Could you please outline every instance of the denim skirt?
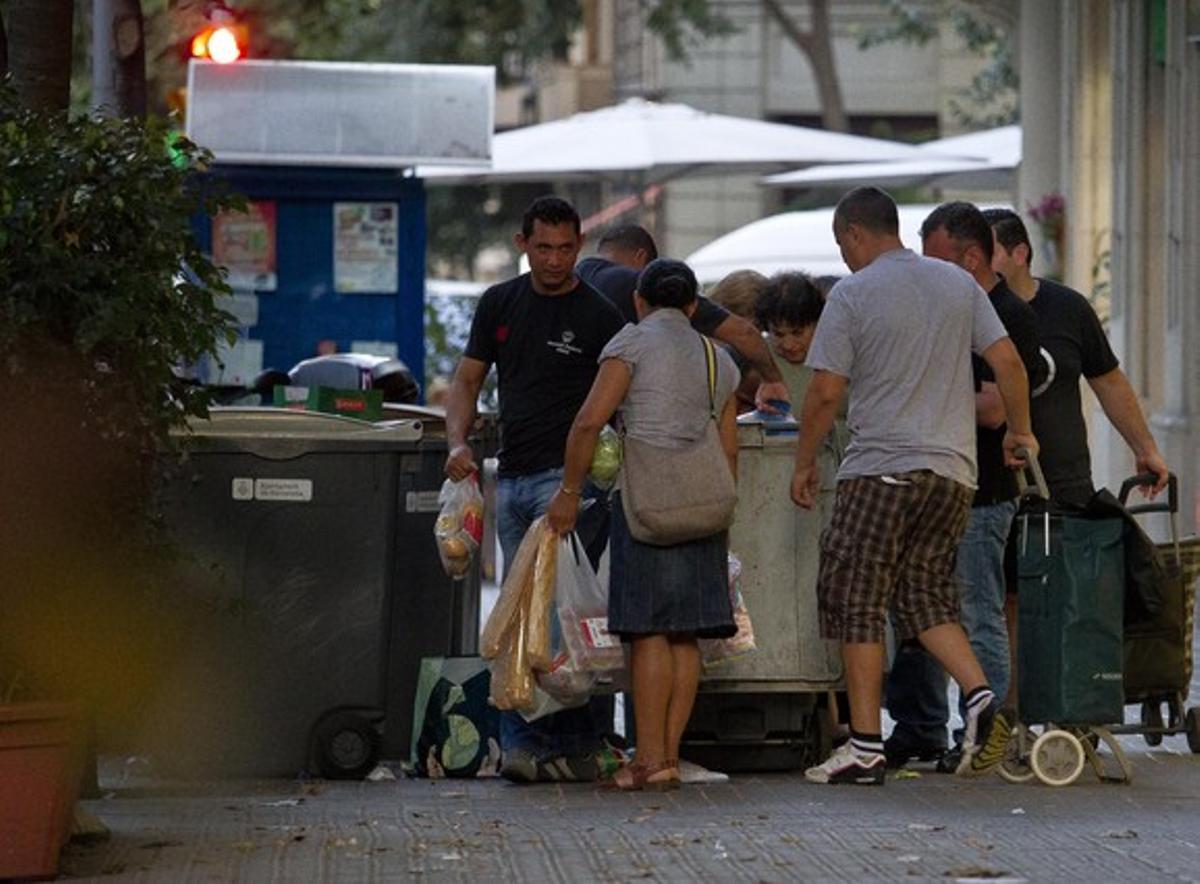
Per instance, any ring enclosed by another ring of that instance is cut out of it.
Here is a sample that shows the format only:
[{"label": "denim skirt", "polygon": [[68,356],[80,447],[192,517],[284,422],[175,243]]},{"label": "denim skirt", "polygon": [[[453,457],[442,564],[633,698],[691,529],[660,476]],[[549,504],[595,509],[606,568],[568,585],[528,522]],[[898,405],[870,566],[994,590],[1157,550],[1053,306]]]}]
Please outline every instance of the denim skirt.
[{"label": "denim skirt", "polygon": [[726,638],[736,634],[728,585],[728,545],[726,532],[672,546],[657,546],[639,542],[630,536],[619,492],[612,496],[610,543],[609,631],[625,638],[657,634],[691,634],[701,638]]}]

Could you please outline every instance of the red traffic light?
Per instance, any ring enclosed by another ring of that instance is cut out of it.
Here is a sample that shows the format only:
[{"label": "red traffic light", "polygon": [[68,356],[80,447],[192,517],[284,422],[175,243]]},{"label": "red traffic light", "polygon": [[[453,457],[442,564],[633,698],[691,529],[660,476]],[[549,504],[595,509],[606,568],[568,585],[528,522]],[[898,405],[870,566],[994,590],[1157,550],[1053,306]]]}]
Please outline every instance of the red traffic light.
[{"label": "red traffic light", "polygon": [[208,58],[217,63],[224,64],[235,62],[244,55],[245,37],[245,28],[241,26],[232,26],[223,25],[209,28],[196,35],[191,42],[191,57],[196,58]]}]

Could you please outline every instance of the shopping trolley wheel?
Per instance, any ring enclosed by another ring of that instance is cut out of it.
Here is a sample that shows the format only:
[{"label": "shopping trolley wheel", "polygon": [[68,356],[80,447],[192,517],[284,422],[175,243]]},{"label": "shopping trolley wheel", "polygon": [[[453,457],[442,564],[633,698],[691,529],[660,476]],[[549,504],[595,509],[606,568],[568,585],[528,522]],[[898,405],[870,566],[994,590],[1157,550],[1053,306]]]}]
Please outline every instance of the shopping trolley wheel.
[{"label": "shopping trolley wheel", "polygon": [[347,710],[337,710],[324,715],[314,727],[312,735],[313,759],[316,771],[320,776],[330,779],[362,779],[376,767],[381,751],[381,737],[375,724],[361,713]]},{"label": "shopping trolley wheel", "polygon": [[1034,779],[1035,774],[1030,764],[1029,740],[1030,734],[1024,725],[1018,725],[1013,731],[1006,749],[1004,758],[998,769],[999,775],[1005,780],[1011,783],[1024,783]]},{"label": "shopping trolley wheel", "polygon": [[1082,773],[1086,758],[1082,744],[1076,736],[1064,730],[1048,729],[1033,744],[1030,757],[1030,764],[1035,775],[1042,783],[1052,786],[1066,786],[1072,784]]},{"label": "shopping trolley wheel", "polygon": [[1150,746],[1157,746],[1162,743],[1163,737],[1161,730],[1164,726],[1160,703],[1156,702],[1146,701],[1141,704],[1141,722],[1144,727],[1152,729],[1158,729],[1143,734],[1144,741]]},{"label": "shopping trolley wheel", "polygon": [[1188,710],[1185,717],[1186,733],[1189,749],[1194,753],[1200,754],[1200,707],[1194,707]]}]

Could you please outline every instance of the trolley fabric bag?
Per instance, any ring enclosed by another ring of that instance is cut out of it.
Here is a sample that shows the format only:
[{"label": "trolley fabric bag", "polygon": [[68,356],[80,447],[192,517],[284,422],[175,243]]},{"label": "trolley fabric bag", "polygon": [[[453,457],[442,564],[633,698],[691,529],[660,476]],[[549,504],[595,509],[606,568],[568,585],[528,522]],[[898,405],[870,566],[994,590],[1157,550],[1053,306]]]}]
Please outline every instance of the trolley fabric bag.
[{"label": "trolley fabric bag", "polygon": [[[1144,612],[1132,611],[1127,603],[1125,625],[1124,674],[1125,697],[1127,704],[1175,698],[1186,699],[1192,675],[1192,638],[1195,598],[1195,572],[1189,575],[1182,553],[1177,524],[1178,494],[1176,476],[1170,476],[1165,499],[1133,504],[1128,503],[1133,488],[1153,483],[1156,477],[1143,475],[1126,480],[1121,487],[1118,503],[1131,523],[1136,515],[1152,513],[1168,514],[1170,523],[1170,541],[1151,548],[1157,564],[1147,571],[1157,582],[1158,607]],[[1143,549],[1150,541],[1139,528],[1131,547],[1129,533],[1126,539],[1127,588],[1134,586],[1130,560],[1147,557]]]},{"label": "trolley fabric bag", "polygon": [[1047,512],[1022,514],[1018,519],[1019,624],[1018,629],[1018,685],[1020,718],[1027,723],[1050,722],[1057,724],[1106,724],[1123,722],[1123,616],[1124,590],[1123,521],[1119,519],[1093,519],[1051,509]]}]

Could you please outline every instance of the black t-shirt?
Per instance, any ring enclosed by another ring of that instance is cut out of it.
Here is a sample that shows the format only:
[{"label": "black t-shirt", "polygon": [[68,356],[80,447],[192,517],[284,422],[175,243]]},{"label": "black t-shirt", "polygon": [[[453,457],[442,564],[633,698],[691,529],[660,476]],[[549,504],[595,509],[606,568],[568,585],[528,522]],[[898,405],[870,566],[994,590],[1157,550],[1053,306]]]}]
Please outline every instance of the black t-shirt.
[{"label": "black t-shirt", "polygon": [[[1045,361],[1041,358],[1034,311],[1000,279],[988,293],[989,299],[1019,354],[1026,370],[1031,392],[1044,382],[1047,371]],[[1012,470],[1005,466],[1003,451],[1004,427],[995,429],[979,426],[976,433],[978,473],[978,486],[973,502],[975,506],[986,506],[1015,498],[1018,493],[1016,478]],[[994,382],[995,378],[990,366],[978,355],[972,354],[977,391],[981,382]]]},{"label": "black t-shirt", "polygon": [[1035,314],[1040,345],[1048,356],[1049,373],[1040,393],[1038,386],[1033,386],[1032,416],[1033,430],[1039,441],[1039,459],[1053,499],[1063,503],[1086,504],[1094,491],[1087,439],[1087,429],[1082,410],[1080,378],[1096,378],[1117,368],[1119,364],[1093,308],[1082,294],[1055,282],[1039,279],[1037,293],[1029,303]]},{"label": "black t-shirt", "polygon": [[528,273],[485,290],[475,311],[465,356],[497,366],[499,387],[501,442],[498,473],[503,476],[524,475],[562,466],[567,434],[598,373],[598,358],[605,345],[626,324],[617,309],[593,288],[582,281],[567,295],[545,296],[535,293]]},{"label": "black t-shirt", "polygon": [[[576,272],[580,278],[599,291],[613,303],[629,323],[637,323],[637,317],[634,302],[634,294],[639,276],[638,271],[597,256],[591,256],[577,263]],[[692,328],[710,338],[730,314],[725,309],[703,297],[699,297],[696,309],[691,318]]]}]

